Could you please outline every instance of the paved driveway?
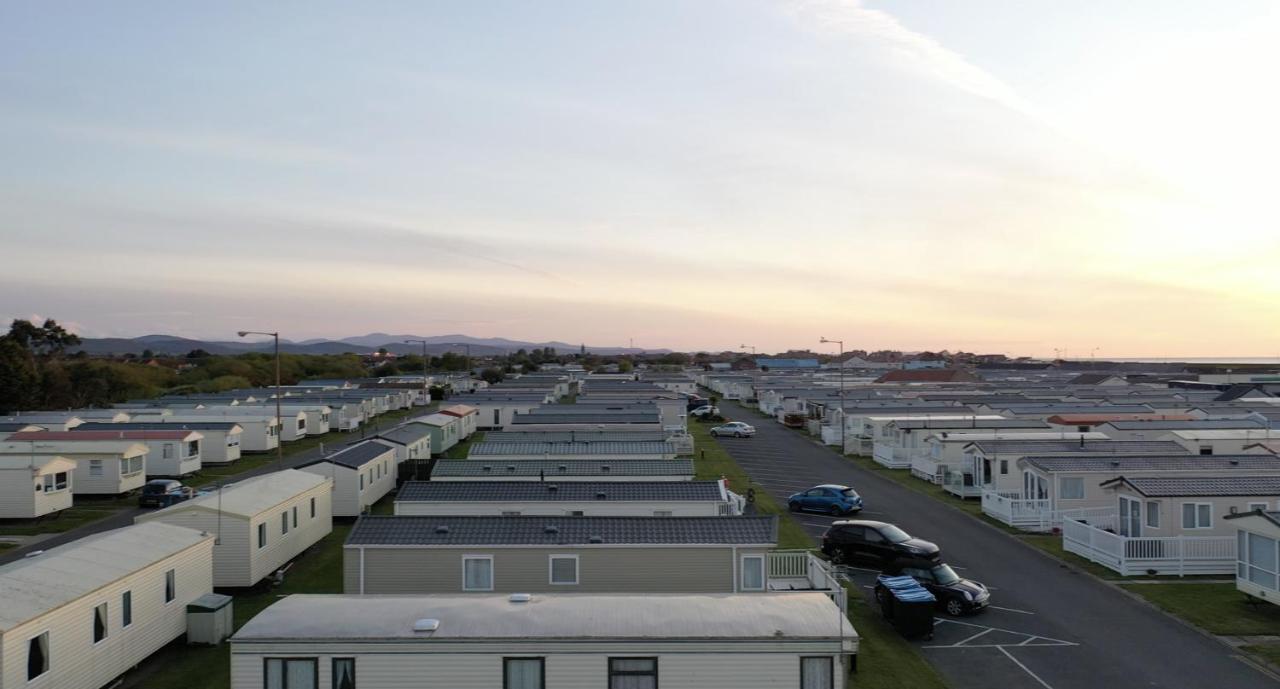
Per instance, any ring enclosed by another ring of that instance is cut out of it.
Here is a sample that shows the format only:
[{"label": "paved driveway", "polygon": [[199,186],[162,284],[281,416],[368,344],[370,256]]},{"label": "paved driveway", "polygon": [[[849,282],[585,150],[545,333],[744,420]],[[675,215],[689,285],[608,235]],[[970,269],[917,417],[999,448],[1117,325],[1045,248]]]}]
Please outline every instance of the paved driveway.
[{"label": "paved driveway", "polygon": [[[936,627],[934,639],[914,642],[954,688],[1081,689],[1144,687],[1247,689],[1278,686],[1273,679],[1238,658],[1230,648],[1189,628],[1088,575],[1074,571],[1011,536],[935,500],[857,466],[803,434],[725,402],[720,406],[732,417],[755,425],[757,437],[746,439],[723,438],[720,442],[758,485],[783,503],[789,494],[822,482],[852,485],[865,497],[864,518],[891,521],[912,534],[940,544],[944,558],[963,576],[984,582],[992,589],[992,609],[975,616],[946,619]],[[824,515],[800,514],[798,519],[818,538],[833,519]],[[867,595],[876,572],[853,569],[853,578]]]}]

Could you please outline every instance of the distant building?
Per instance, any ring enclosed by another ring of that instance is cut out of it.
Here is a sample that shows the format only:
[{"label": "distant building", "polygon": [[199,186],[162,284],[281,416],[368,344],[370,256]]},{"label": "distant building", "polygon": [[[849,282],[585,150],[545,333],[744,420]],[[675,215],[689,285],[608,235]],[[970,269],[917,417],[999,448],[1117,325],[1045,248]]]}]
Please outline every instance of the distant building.
[{"label": "distant building", "polygon": [[964,369],[932,369],[914,370],[902,369],[890,371],[876,379],[875,383],[964,383],[981,382],[981,378]]},{"label": "distant building", "polygon": [[756,366],[762,369],[775,370],[797,370],[816,369],[820,368],[820,362],[816,359],[796,359],[774,358],[756,358],[755,361]]}]

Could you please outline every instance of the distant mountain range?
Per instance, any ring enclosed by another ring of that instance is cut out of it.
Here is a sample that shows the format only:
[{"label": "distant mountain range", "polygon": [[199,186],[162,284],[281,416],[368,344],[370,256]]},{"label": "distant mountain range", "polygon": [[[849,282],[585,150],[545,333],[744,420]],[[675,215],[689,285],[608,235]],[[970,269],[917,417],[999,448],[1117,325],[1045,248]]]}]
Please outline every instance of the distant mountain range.
[{"label": "distant mountain range", "polygon": [[[538,343],[500,338],[479,338],[458,334],[436,336],[372,334],[335,340],[312,339],[296,342],[281,340],[281,350],[290,353],[310,354],[373,353],[382,348],[397,354],[420,354],[423,346],[419,343],[407,344],[404,340],[426,340],[428,353],[437,355],[447,352],[465,353],[468,344],[472,356],[504,355],[519,350],[551,347],[562,354],[579,352],[581,345],[555,341]],[[70,352],[83,351],[92,355],[142,354],[146,349],[158,355],[184,355],[195,349],[202,349],[210,354],[221,355],[272,351],[272,342],[218,341],[197,340],[169,335],[155,334],[131,338],[84,338],[80,346],[68,349]],[[605,355],[651,353],[670,353],[669,349],[645,349],[621,347],[599,347],[587,345],[588,352]]]}]

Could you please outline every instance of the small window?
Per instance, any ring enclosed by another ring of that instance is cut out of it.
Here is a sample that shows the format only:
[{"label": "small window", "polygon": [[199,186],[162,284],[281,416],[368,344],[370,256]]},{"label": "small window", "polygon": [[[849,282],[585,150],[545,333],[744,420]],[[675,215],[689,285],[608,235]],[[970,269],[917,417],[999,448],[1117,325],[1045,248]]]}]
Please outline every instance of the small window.
[{"label": "small window", "polygon": [[165,602],[166,604],[176,599],[176,571],[172,569],[165,572]]},{"label": "small window", "polygon": [[27,681],[33,680],[47,673],[50,668],[49,645],[49,633],[45,632],[29,640],[28,646],[27,669]]},{"label": "small window", "polygon": [[1086,433],[1090,431],[1090,426],[1086,425],[1078,425],[1077,428],[1077,432]]},{"label": "small window", "polygon": [[1073,477],[1071,478],[1061,478],[1059,484],[1059,499],[1071,499],[1076,500],[1083,499],[1085,490],[1084,483],[1084,479],[1080,477]]},{"label": "small window", "polygon": [[503,689],[543,689],[545,681],[545,667],[543,658],[503,658],[504,671]]},{"label": "small window", "polygon": [[493,591],[493,561],[491,556],[463,556],[463,591]]},{"label": "small window", "polygon": [[265,522],[258,524],[257,528],[258,534],[258,548],[260,549],[266,546],[267,540],[267,528]]},{"label": "small window", "polygon": [[332,658],[332,689],[356,689],[356,683],[355,658]]},{"label": "small window", "polygon": [[1182,525],[1184,529],[1207,529],[1212,527],[1212,505],[1208,503],[1182,503]]},{"label": "small window", "polygon": [[999,460],[999,473],[1002,475],[1007,475],[1009,472],[1009,463],[1007,459]]},{"label": "small window", "polygon": [[658,658],[649,658],[609,658],[609,689],[657,689],[658,683]]},{"label": "small window", "polygon": [[575,585],[579,583],[578,576],[578,568],[579,560],[577,555],[551,555],[550,559],[550,585]]},{"label": "small window", "polygon": [[834,689],[834,665],[833,658],[829,656],[822,656],[818,657],[800,657],[800,689]]},{"label": "small window", "polygon": [[653,512],[653,516],[658,517],[669,517],[673,516],[673,510],[656,510]]},{"label": "small window", "polygon": [[162,459],[173,459],[173,447],[171,443],[165,443],[162,447]]},{"label": "small window", "polygon": [[314,519],[316,516],[316,499],[312,496],[309,501],[310,509],[310,518]]},{"label": "small window", "polygon": [[359,477],[359,488],[360,490],[364,490],[365,484],[365,478],[363,473],[361,473]]},{"label": "small window", "polygon": [[104,460],[89,460],[89,477],[102,477],[104,474]]},{"label": "small window", "polygon": [[313,658],[265,658],[264,663],[265,689],[317,689],[318,684],[317,659]]},{"label": "small window", "polygon": [[289,517],[288,512],[281,512],[281,531],[282,535],[287,534],[289,530]]},{"label": "small window", "polygon": [[199,454],[199,441],[191,441],[186,444],[186,457],[193,457]]},{"label": "small window", "polygon": [[1267,503],[1264,502],[1260,503],[1248,503],[1248,511],[1266,511],[1268,507]]},{"label": "small window", "polygon": [[500,514],[505,517],[514,516],[520,516],[522,512],[516,511],[504,511]]},{"label": "small window", "polygon": [[581,516],[585,516],[585,512],[581,510],[575,510],[570,512],[570,516],[581,517]]},{"label": "small window", "polygon": [[106,639],[108,635],[109,623],[107,603],[102,603],[94,607],[93,614],[93,642],[96,644]]},{"label": "small window", "polygon": [[296,505],[291,508],[291,513],[292,527],[297,529],[298,523],[298,510]]},{"label": "small window", "polygon": [[125,591],[122,595],[121,603],[122,621],[122,627],[129,627],[132,623],[132,591]]},{"label": "small window", "polygon": [[1214,454],[1212,445],[1199,445],[1199,455],[1212,455]]},{"label": "small window", "polygon": [[741,581],[740,588],[745,591],[761,591],[765,589],[765,555],[746,555],[741,558]]},{"label": "small window", "polygon": [[1154,528],[1160,528],[1161,519],[1160,510],[1160,503],[1157,501],[1147,501],[1145,505],[1145,523],[1147,527]]}]

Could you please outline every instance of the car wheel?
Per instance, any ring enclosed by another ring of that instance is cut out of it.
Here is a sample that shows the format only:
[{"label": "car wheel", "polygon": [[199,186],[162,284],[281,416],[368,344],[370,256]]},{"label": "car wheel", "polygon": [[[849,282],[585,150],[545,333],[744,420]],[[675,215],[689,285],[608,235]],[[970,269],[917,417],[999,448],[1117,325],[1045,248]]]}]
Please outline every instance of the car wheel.
[{"label": "car wheel", "polygon": [[710,432],[711,437],[718,437],[718,433],[714,430]]},{"label": "car wheel", "polygon": [[828,511],[831,516],[840,516],[842,513],[841,507],[834,505],[830,507]]},{"label": "car wheel", "polygon": [[736,432],[733,434],[735,438],[740,438],[742,437],[742,433],[740,432]]},{"label": "car wheel", "polygon": [[801,508],[799,503],[794,501],[788,502],[788,507],[789,511],[794,512],[800,512]]},{"label": "car wheel", "polygon": [[831,554],[830,558],[832,563],[838,565],[844,564],[849,560],[843,548],[835,548]]},{"label": "car wheel", "polygon": [[964,611],[964,607],[958,599],[952,598],[947,601],[945,605],[945,609],[948,614],[952,616],[960,616]]}]

